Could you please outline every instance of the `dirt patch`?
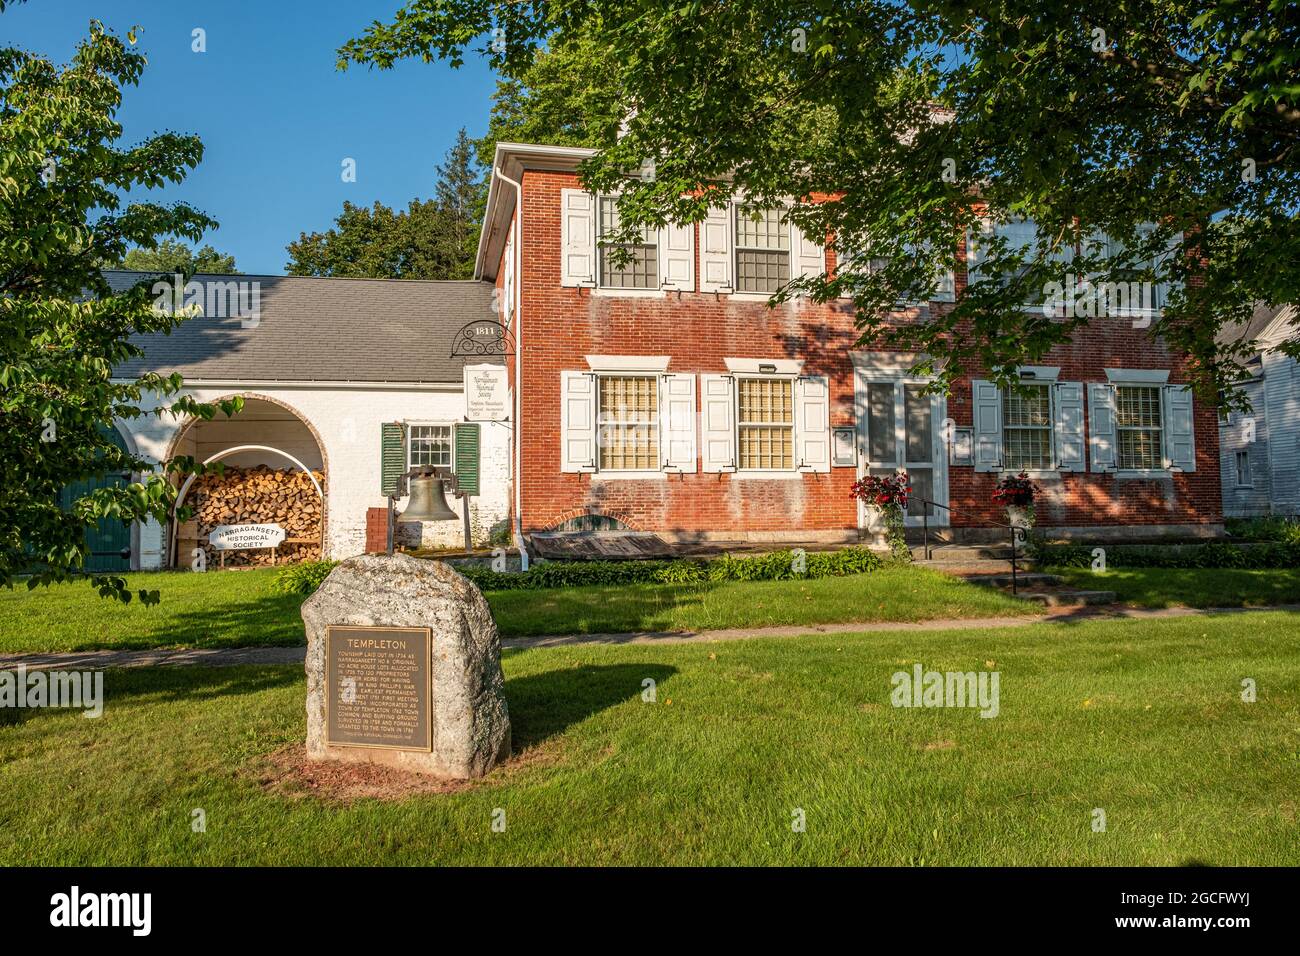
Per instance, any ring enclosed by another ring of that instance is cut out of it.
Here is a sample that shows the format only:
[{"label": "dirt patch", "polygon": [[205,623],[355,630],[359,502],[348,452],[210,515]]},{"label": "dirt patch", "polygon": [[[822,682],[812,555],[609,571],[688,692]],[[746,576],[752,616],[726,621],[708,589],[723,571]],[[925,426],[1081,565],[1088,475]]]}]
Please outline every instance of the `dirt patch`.
[{"label": "dirt patch", "polygon": [[926,751],[951,750],[957,748],[957,743],[952,740],[940,740],[931,742],[925,744],[921,749]]},{"label": "dirt patch", "polygon": [[266,793],[290,799],[317,799],[327,803],[348,805],[364,798],[396,803],[417,796],[454,794],[507,782],[524,770],[559,763],[559,747],[545,745],[529,748],[511,757],[507,763],[495,769],[485,777],[475,780],[446,780],[376,764],[308,760],[304,744],[295,744],[277,750],[263,758],[244,773]]}]

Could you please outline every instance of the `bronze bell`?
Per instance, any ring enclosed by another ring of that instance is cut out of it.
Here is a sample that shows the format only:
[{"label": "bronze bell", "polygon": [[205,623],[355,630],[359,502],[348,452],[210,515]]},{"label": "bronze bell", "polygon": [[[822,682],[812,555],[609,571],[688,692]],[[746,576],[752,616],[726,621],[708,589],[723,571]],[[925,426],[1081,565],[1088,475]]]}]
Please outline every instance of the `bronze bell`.
[{"label": "bronze bell", "polygon": [[448,507],[445,497],[445,491],[442,476],[429,472],[410,479],[410,501],[408,507],[396,520],[400,523],[410,523],[459,519],[458,515]]}]

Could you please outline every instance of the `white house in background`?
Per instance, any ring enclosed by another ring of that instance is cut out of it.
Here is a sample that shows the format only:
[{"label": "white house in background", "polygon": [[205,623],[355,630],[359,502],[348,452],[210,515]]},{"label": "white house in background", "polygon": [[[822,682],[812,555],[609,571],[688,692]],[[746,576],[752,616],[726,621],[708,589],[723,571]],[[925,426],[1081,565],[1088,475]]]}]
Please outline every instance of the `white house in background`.
[{"label": "white house in background", "polygon": [[[202,421],[149,415],[117,423],[127,449],[155,462],[180,454],[242,466],[264,465],[324,472],[323,554],[339,559],[375,549],[377,509],[386,508],[391,476],[416,463],[470,469],[477,460],[480,492],[472,499],[447,498],[459,516],[467,499],[475,544],[482,544],[507,519],[511,437],[509,422],[484,422],[466,428],[465,365],[503,365],[499,354],[452,358],[453,342],[467,325],[494,321],[491,285],[486,282],[348,279],[268,276],[195,276],[203,287],[235,280],[256,283],[260,303],[255,319],[204,315],[187,320],[170,334],[137,337],[146,354],[115,369],[115,377],[132,380],[145,372],[182,375],[186,393],[202,403],[240,394],[246,402],[238,416]],[[176,564],[175,531],[152,522],[132,530],[130,568],[151,569]],[[424,543],[456,547],[463,543],[463,522],[444,521],[426,526]],[[150,278],[142,273],[111,271],[105,274],[113,288],[122,289]]]},{"label": "white house in background", "polygon": [[1243,387],[1252,406],[1250,412],[1232,412],[1220,420],[1221,481],[1224,517],[1247,517],[1267,515],[1300,515],[1300,363],[1273,350],[1277,344],[1295,335],[1297,318],[1295,305],[1281,307],[1258,307],[1248,324],[1225,329],[1220,336],[1220,342],[1252,342],[1256,351],[1248,366],[1254,375]]}]

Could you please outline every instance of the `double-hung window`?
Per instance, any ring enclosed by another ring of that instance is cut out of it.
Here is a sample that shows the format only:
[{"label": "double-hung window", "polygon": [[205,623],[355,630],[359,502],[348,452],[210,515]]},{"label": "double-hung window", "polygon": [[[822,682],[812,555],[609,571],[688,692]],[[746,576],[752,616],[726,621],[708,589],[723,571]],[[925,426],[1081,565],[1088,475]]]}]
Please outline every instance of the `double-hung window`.
[{"label": "double-hung window", "polygon": [[598,379],[598,409],[597,413],[599,456],[599,468],[603,471],[633,471],[656,470],[661,469],[659,425],[659,380],[657,376],[600,375]]},{"label": "double-hung window", "polygon": [[736,288],[738,292],[773,293],[790,280],[791,266],[790,228],[785,210],[736,206],[735,223]]},{"label": "double-hung window", "polygon": [[1053,468],[1053,420],[1050,384],[1023,384],[1019,390],[1010,389],[1002,391],[1003,467],[1012,470],[1047,470]]},{"label": "double-hung window", "polygon": [[1235,453],[1236,486],[1241,487],[1249,487],[1253,485],[1250,466],[1249,450],[1240,450]]},{"label": "double-hung window", "polygon": [[452,430],[450,425],[413,424],[409,426],[408,447],[408,467],[428,466],[433,467],[452,467]]},{"label": "double-hung window", "polygon": [[740,470],[794,470],[794,409],[793,380],[788,378],[742,378],[737,378],[738,410],[738,462]]},{"label": "double-hung window", "polygon": [[609,243],[606,237],[614,236],[621,226],[616,197],[599,197],[599,262],[600,286],[607,288],[630,289],[658,289],[660,285],[657,240],[656,231],[649,227],[640,227],[634,243]]},{"label": "double-hung window", "polygon": [[1164,467],[1162,436],[1163,427],[1162,388],[1157,385],[1117,385],[1115,391],[1115,420],[1117,435],[1117,467],[1121,470],[1158,470]]}]

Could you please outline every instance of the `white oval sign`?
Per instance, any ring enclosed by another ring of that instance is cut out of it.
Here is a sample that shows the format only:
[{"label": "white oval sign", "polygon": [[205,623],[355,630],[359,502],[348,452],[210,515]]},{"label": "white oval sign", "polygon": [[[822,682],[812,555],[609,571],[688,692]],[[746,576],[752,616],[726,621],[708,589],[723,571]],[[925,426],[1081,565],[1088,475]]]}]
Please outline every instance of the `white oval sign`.
[{"label": "white oval sign", "polygon": [[247,524],[245,525],[223,525],[215,527],[209,532],[208,541],[213,548],[222,550],[267,548],[276,547],[285,540],[284,528],[277,524]]}]

